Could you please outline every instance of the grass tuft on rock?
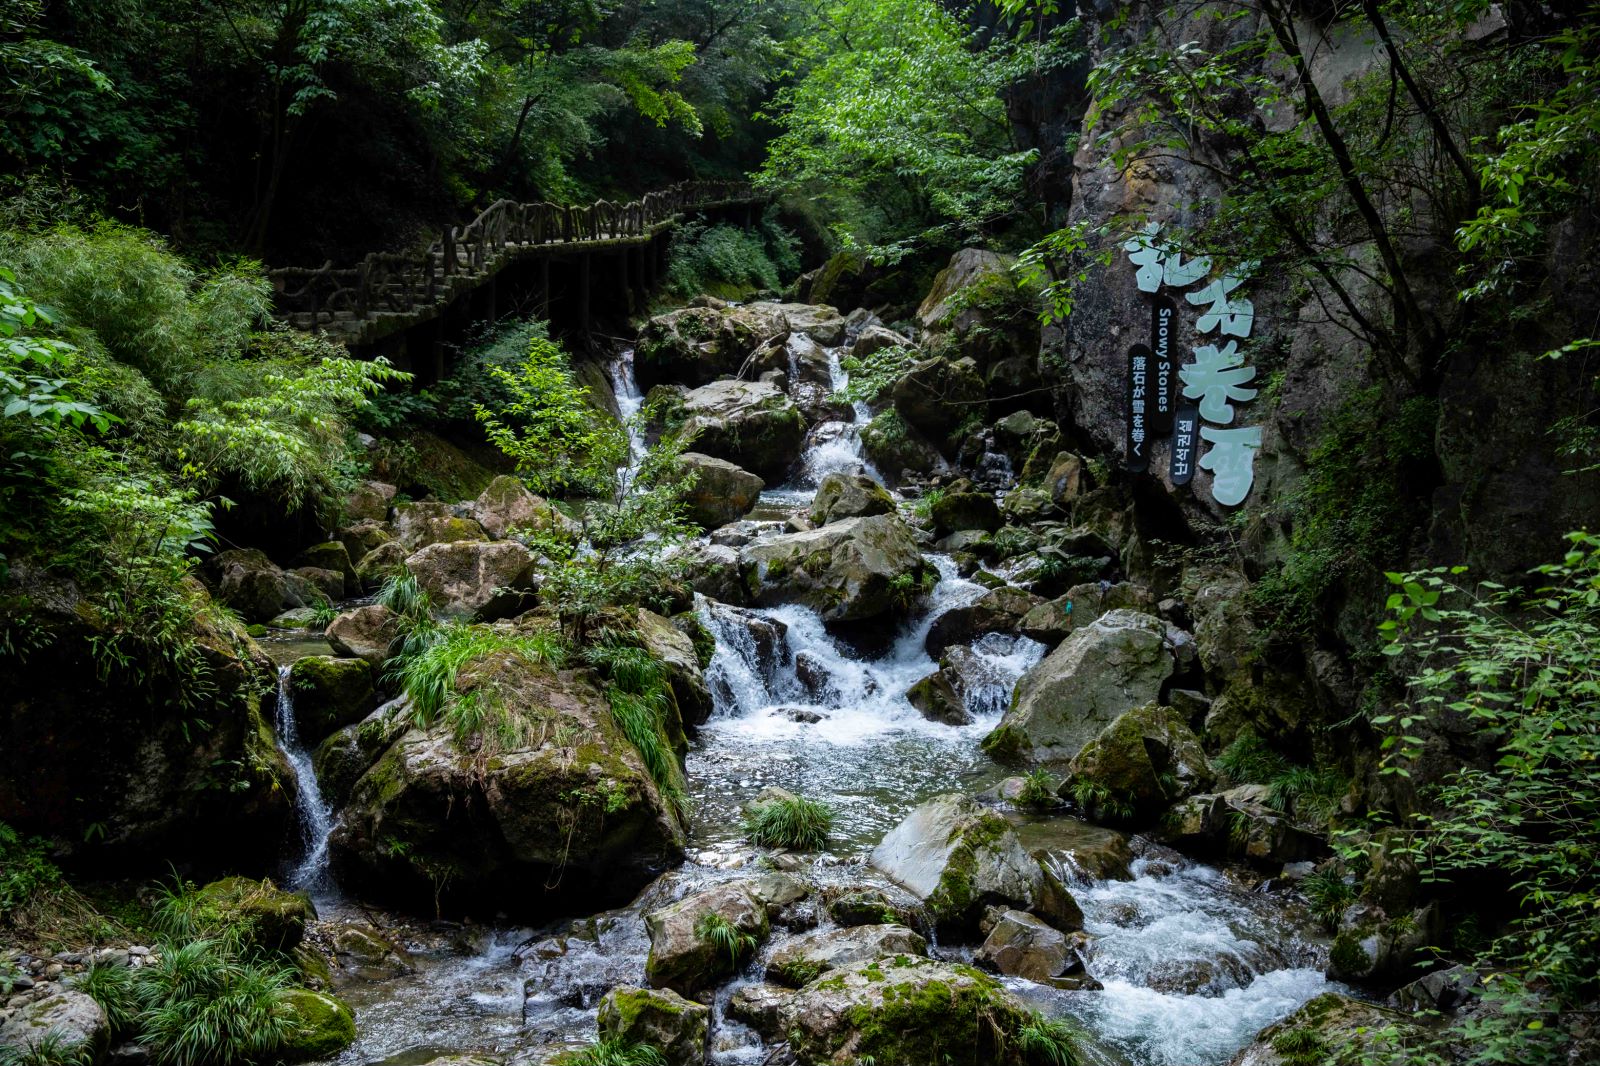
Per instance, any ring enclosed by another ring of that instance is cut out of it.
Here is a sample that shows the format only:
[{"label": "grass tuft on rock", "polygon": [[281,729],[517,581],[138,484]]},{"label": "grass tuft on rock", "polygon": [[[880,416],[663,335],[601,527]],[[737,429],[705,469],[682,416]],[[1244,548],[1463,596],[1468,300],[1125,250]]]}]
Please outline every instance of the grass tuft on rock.
[{"label": "grass tuft on rock", "polygon": [[667,1066],[668,1061],[661,1051],[649,1044],[629,1042],[614,1038],[595,1041],[586,1048],[559,1056],[553,1061],[561,1066]]},{"label": "grass tuft on rock", "polygon": [[736,970],[743,959],[755,950],[757,942],[755,937],[741,931],[723,916],[713,911],[706,911],[697,920],[695,928],[696,937],[710,942],[718,952],[727,954],[730,969]]},{"label": "grass tuft on rock", "polygon": [[1012,1036],[1015,1044],[1025,1061],[1033,1066],[1080,1066],[1082,1059],[1079,1049],[1079,1032],[1068,1020],[1061,1018],[1051,1019],[1034,1010]]},{"label": "grass tuft on rock", "polygon": [[744,831],[751,842],[759,846],[786,848],[802,851],[817,851],[825,848],[834,823],[834,812],[825,804],[796,796],[774,798],[755,807],[744,822]]}]

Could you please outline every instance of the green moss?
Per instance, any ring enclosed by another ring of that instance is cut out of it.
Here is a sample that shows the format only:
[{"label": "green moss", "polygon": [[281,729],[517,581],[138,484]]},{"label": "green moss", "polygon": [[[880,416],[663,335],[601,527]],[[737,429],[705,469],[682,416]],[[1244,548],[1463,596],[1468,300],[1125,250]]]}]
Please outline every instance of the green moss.
[{"label": "green moss", "polygon": [[335,996],[303,989],[292,989],[285,994],[286,1006],[295,1023],[291,1034],[279,1051],[281,1059],[286,1062],[300,1062],[331,1057],[354,1042],[356,1035],[354,1015],[350,1008]]},{"label": "green moss", "polygon": [[1330,960],[1337,971],[1344,974],[1355,975],[1365,973],[1372,965],[1372,958],[1361,945],[1359,937],[1355,931],[1347,930],[1338,934],[1333,943],[1330,954]]},{"label": "green moss", "polygon": [[981,743],[981,749],[993,759],[1004,764],[1014,764],[1021,761],[1024,753],[1031,745],[1022,731],[1013,725],[1002,724],[989,733]]}]

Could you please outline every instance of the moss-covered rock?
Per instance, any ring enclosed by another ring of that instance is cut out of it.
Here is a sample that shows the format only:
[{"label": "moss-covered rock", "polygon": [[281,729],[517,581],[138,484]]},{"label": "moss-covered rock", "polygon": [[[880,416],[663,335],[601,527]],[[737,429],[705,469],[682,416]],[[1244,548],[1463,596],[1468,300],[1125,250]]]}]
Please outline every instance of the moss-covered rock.
[{"label": "moss-covered rock", "polygon": [[805,421],[795,404],[775,385],[762,381],[729,380],[718,381],[692,391],[683,399],[684,422],[680,432],[696,452],[729,461],[764,478],[781,478],[799,456],[806,432]]},{"label": "moss-covered rock", "polygon": [[898,412],[891,408],[880,413],[861,429],[862,452],[878,472],[892,484],[897,484],[912,474],[931,474],[946,467],[946,461],[935,446],[918,430],[909,424]]},{"label": "moss-covered rock", "polygon": [[925,648],[931,656],[940,657],[953,645],[968,643],[988,633],[1016,634],[1023,618],[1042,602],[1040,598],[1016,586],[1004,586],[989,591],[972,603],[950,609],[939,616],[930,627],[925,642]]},{"label": "moss-covered rock", "polygon": [[407,502],[396,505],[394,521],[395,538],[409,554],[431,544],[464,541],[479,541],[487,539],[487,532],[474,518],[463,512],[465,508],[438,502]]},{"label": "moss-covered rock", "polygon": [[713,702],[702,666],[700,654],[692,638],[680,630],[673,621],[640,607],[635,613],[638,641],[665,670],[669,689],[682,726],[698,726],[708,718],[713,708]]},{"label": "moss-covered rock", "polygon": [[512,530],[542,531],[561,524],[561,515],[546,499],[528,491],[518,478],[508,475],[502,475],[494,478],[473,503],[471,509],[473,516],[491,538],[498,540],[508,536]]},{"label": "moss-covered rock", "polygon": [[280,890],[269,881],[259,881],[237,876],[210,883],[199,889],[195,901],[193,917],[197,925],[204,930],[231,930],[247,944],[275,951],[290,951],[303,940],[307,923],[317,918],[315,909],[307,895]]},{"label": "moss-covered rock", "polygon": [[[359,568],[360,563],[365,558],[375,549],[393,540],[393,536],[382,522],[368,519],[343,528],[339,531],[338,538],[345,548],[352,563]],[[359,569],[355,574],[359,580]]]},{"label": "moss-covered rock", "polygon": [[992,496],[979,492],[946,492],[934,499],[930,511],[935,527],[936,535],[942,536],[962,530],[979,530],[992,533],[1001,525],[999,510]]},{"label": "moss-covered rock", "polygon": [[332,540],[313,545],[303,550],[294,561],[295,567],[310,567],[334,572],[342,576],[346,586],[354,588],[357,578],[349,550],[341,540]]},{"label": "moss-covered rock", "polygon": [[687,519],[706,529],[714,529],[743,517],[754,508],[765,485],[762,479],[732,462],[697,452],[685,452],[681,458],[686,471],[696,476],[684,499]]},{"label": "moss-covered rock", "polygon": [[907,610],[920,596],[924,577],[932,573],[907,525],[893,514],[842,520],[814,530],[761,538],[741,549],[740,557],[743,574],[753,600],[766,606],[796,601],[816,609],[826,621],[856,621]]},{"label": "moss-covered rock", "polygon": [[1336,993],[1326,993],[1312,999],[1280,1021],[1260,1031],[1252,1043],[1232,1058],[1227,1066],[1314,1066],[1337,1061],[1360,1061],[1362,1050],[1398,1051],[1403,1058],[1405,1047],[1420,1045],[1429,1035],[1410,1015]]},{"label": "moss-covered rock", "polygon": [[606,994],[598,1006],[597,1025],[601,1038],[631,1044],[646,1044],[659,1050],[671,1066],[700,1066],[706,1059],[710,1007],[686,999],[669,989],[661,990],[619,985]]},{"label": "moss-covered rock", "polygon": [[863,924],[851,928],[824,930],[805,934],[785,943],[773,953],[766,967],[767,980],[799,989],[822,974],[855,964],[897,955],[927,956],[926,940],[913,930],[899,924]]},{"label": "moss-covered rock", "polygon": [[[690,996],[737,969],[770,934],[770,921],[767,908],[751,881],[732,881],[706,888],[644,916],[651,945],[644,970],[649,983]],[[725,925],[741,940],[736,944],[721,944],[708,932],[707,916],[713,916],[711,923]]]},{"label": "moss-covered rock", "polygon": [[534,594],[538,578],[535,555],[519,542],[474,540],[428,544],[407,557],[406,568],[415,576],[419,587],[429,596],[433,608],[438,614],[477,621],[491,621],[511,616],[533,607],[536,601]]},{"label": "moss-covered rock", "polygon": [[1071,776],[1067,788],[1087,786],[1095,795],[1106,797],[1098,806],[1129,815],[1148,816],[1184,796],[1209,787],[1214,778],[1200,742],[1179,714],[1170,708],[1151,703],[1123,713],[1083,747],[1067,766]]},{"label": "moss-covered rock", "polygon": [[810,515],[812,522],[818,526],[845,519],[895,513],[896,507],[893,497],[880,485],[864,475],[833,472],[823,478],[813,499]]},{"label": "moss-covered rock", "polygon": [[399,619],[391,610],[379,604],[371,604],[338,614],[326,627],[324,634],[333,650],[341,657],[362,659],[372,666],[379,667],[389,656],[389,648],[399,634]]},{"label": "moss-covered rock", "polygon": [[373,709],[376,703],[372,665],[363,659],[328,656],[307,656],[295,661],[290,669],[290,686],[296,725],[300,740],[308,746],[316,745],[336,730],[360,721]]},{"label": "moss-covered rock", "polygon": [[399,542],[392,540],[379,545],[363,556],[356,566],[358,586],[361,590],[368,592],[376,590],[389,578],[403,571],[406,558],[409,554]]},{"label": "moss-covered rock", "polygon": [[335,810],[343,807],[361,776],[369,769],[386,748],[408,728],[406,716],[410,701],[403,697],[382,705],[360,722],[340,729],[321,742],[313,753],[313,766],[325,801]]},{"label": "moss-covered rock", "polygon": [[284,994],[287,1010],[292,1020],[291,1034],[277,1051],[282,1062],[295,1063],[327,1058],[336,1054],[354,1042],[356,1033],[354,1013],[348,1005],[332,994],[294,987]]},{"label": "moss-covered rock", "polygon": [[[8,1013],[0,1016],[0,1049],[20,1055],[16,1062],[35,1063],[92,1064],[98,1062],[107,1050],[112,1032],[107,1016],[98,1003],[85,993],[65,987],[38,999],[27,1000]],[[46,1040],[55,1041],[54,1054],[47,1050]]]},{"label": "moss-covered rock", "polygon": [[981,413],[985,385],[970,360],[933,357],[916,362],[892,386],[890,393],[895,411],[909,424],[933,440],[942,440],[973,413]]}]

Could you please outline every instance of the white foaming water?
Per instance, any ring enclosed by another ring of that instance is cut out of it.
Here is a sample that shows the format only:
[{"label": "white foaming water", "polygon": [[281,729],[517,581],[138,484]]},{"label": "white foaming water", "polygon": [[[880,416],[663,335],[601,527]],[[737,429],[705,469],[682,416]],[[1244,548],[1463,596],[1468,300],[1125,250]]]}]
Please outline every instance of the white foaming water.
[{"label": "white foaming water", "polygon": [[1298,917],[1280,901],[1247,892],[1217,870],[1169,856],[1134,861],[1132,881],[1108,881],[1074,887],[1073,892],[1085,914],[1085,930],[1093,935],[1086,961],[1088,970],[1104,985],[1103,991],[1049,994],[1032,985],[1023,993],[1034,999],[1055,999],[1101,1041],[1133,1062],[1169,1066],[1225,1061],[1264,1028],[1318,994],[1342,988],[1324,977],[1322,949],[1302,932]]},{"label": "white foaming water", "polygon": [[634,366],[635,351],[632,347],[622,349],[614,360],[607,364],[607,372],[622,421],[628,432],[630,449],[630,469],[637,468],[647,452],[647,443],[635,418],[642,406],[644,397],[637,385]]},{"label": "white foaming water", "polygon": [[[884,483],[882,476],[863,454],[860,432],[862,426],[872,419],[872,414],[868,405],[860,401],[852,401],[853,422],[831,421],[820,423],[810,430],[802,458],[802,481],[813,488],[828,474],[836,472],[864,474],[880,484]],[[849,376],[842,366],[841,348],[826,348],[831,390],[836,394],[842,393],[849,384]],[[797,380],[798,368],[791,366],[791,380]]]},{"label": "white foaming water", "polygon": [[290,886],[300,890],[333,888],[328,868],[328,847],[334,820],[322,795],[309,753],[299,740],[292,695],[291,666],[286,664],[279,667],[275,715],[275,729],[278,746],[291,767],[296,783],[296,804],[302,839],[302,857],[290,875]]}]

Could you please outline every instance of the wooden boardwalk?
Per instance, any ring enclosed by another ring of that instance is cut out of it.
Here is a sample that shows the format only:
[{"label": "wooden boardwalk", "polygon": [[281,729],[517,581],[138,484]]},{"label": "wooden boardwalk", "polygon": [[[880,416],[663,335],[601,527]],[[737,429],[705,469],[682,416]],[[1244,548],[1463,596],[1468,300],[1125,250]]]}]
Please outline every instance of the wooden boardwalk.
[{"label": "wooden boardwalk", "polygon": [[586,283],[588,253],[647,246],[689,212],[751,204],[766,198],[746,182],[684,182],[623,205],[604,200],[585,206],[497,201],[466,226],[450,228],[421,254],[375,252],[351,267],[283,268],[270,271],[278,314],[296,330],[321,330],[352,347],[371,344],[434,318],[453,302],[490,282],[505,267],[526,256],[576,254],[583,258]]}]

